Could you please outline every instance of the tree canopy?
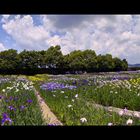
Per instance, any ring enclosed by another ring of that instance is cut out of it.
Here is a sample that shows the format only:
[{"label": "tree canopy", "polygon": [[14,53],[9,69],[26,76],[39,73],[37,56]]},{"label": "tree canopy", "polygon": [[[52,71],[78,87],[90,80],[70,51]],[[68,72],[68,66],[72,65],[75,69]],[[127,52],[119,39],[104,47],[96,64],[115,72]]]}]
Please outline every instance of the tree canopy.
[{"label": "tree canopy", "polygon": [[3,51],[0,52],[0,73],[7,74],[20,74],[24,73],[26,74],[47,73],[53,73],[57,74],[62,73],[66,73],[68,70],[71,74],[71,72],[80,71],[85,72],[83,71],[90,72],[99,72],[118,71],[122,71],[127,70],[128,66],[126,59],[121,60],[121,59],[117,57],[113,58],[111,54],[101,55],[97,55],[94,50],[88,50],[88,49],[83,51],[79,50],[75,50],[66,55],[63,55],[61,51],[61,47],[58,45],[55,46],[52,46],[46,50],[38,51],[31,51],[23,50],[22,52],[18,53],[17,54],[17,50],[11,49]]}]

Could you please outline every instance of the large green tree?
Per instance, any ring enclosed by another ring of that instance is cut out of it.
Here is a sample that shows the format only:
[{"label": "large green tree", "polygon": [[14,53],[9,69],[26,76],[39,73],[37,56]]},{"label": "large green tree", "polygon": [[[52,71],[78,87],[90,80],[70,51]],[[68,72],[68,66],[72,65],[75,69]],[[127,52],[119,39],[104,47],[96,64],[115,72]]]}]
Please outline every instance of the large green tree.
[{"label": "large green tree", "polygon": [[51,69],[52,68],[58,68],[56,69],[61,68],[59,69],[63,68],[63,58],[64,60],[63,55],[61,51],[61,47],[58,45],[54,46],[52,46],[46,51],[44,56],[46,57],[44,57],[46,64],[46,66]]},{"label": "large green tree", "polygon": [[13,49],[8,49],[10,50],[7,50],[0,52],[0,69],[4,71],[5,70],[16,70],[16,69],[19,64],[19,60],[17,56],[18,56],[17,51]]},{"label": "large green tree", "polygon": [[68,55],[67,56],[67,61],[69,65],[69,68],[72,70],[82,70],[86,68],[86,66],[84,62],[84,58],[83,54],[81,50],[76,50],[72,52]]},{"label": "large green tree", "polygon": [[91,71],[97,71],[98,66],[97,62],[97,58],[96,54],[94,50],[86,50],[82,52],[83,60],[84,66],[85,64],[85,68],[88,72],[88,70]]},{"label": "large green tree", "polygon": [[126,59],[123,59],[122,62],[122,70],[126,71],[128,68],[128,63]]},{"label": "large green tree", "polygon": [[63,73],[66,71],[84,71],[86,70],[88,72],[115,71],[127,70],[128,66],[126,59],[121,60],[121,59],[117,57],[113,58],[111,54],[101,55],[101,54],[97,56],[94,50],[85,50],[83,51],[79,50],[75,50],[70,53],[66,55],[63,55],[61,51],[61,47],[58,45],[54,46],[51,46],[48,50],[36,51],[30,51],[24,50],[18,54],[16,50],[12,49],[0,52],[0,72],[4,72],[11,73],[9,72],[20,73],[24,72],[26,73],[30,72],[31,73],[48,72],[59,73]]},{"label": "large green tree", "polygon": [[107,54],[105,55],[99,55],[97,59],[98,59],[98,71],[105,71],[103,72],[109,71],[113,71],[113,70],[115,66],[112,56],[113,55]]},{"label": "large green tree", "polygon": [[20,63],[18,68],[20,69],[24,69],[22,70],[27,69],[37,69],[40,63],[40,59],[41,61],[39,53],[36,51],[27,51],[25,50],[23,51],[18,55],[18,60],[19,58]]}]

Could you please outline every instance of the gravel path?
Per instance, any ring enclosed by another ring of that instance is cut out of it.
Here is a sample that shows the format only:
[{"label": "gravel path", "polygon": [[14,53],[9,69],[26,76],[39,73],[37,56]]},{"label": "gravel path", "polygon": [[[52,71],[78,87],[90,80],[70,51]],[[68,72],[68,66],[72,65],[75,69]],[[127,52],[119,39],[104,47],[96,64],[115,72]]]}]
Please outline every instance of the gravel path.
[{"label": "gravel path", "polygon": [[96,108],[101,109],[105,109],[105,110],[110,112],[114,112],[120,115],[121,114],[125,116],[135,117],[140,119],[140,112],[139,111],[135,111],[124,109],[111,106],[109,106],[109,107],[98,104],[93,103],[92,105]]},{"label": "gravel path", "polygon": [[57,125],[62,126],[63,125],[57,118],[47,105],[43,99],[41,97],[37,91],[35,89],[35,92],[37,96],[38,101],[41,108],[42,113],[43,117],[47,124],[52,125]]}]

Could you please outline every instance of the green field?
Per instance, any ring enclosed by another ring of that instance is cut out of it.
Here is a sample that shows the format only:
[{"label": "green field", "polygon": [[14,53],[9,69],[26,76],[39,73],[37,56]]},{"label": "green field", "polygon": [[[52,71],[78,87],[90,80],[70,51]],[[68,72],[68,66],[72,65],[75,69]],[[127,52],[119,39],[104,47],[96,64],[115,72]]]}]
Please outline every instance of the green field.
[{"label": "green field", "polygon": [[126,73],[104,73],[94,74],[72,75],[54,75],[40,74],[33,76],[29,76],[19,75],[21,76],[14,75],[0,76],[0,104],[1,108],[0,113],[0,117],[1,125],[50,125],[44,121],[40,107],[35,93],[34,88],[39,92],[40,96],[44,99],[45,103],[49,106],[51,110],[61,122],[65,125],[115,125],[140,125],[140,118],[133,116],[132,117],[118,114],[114,112],[109,112],[104,109],[98,108],[94,104],[99,104],[107,107],[110,106],[121,108],[122,110],[126,109],[136,111],[140,110],[140,73]]}]

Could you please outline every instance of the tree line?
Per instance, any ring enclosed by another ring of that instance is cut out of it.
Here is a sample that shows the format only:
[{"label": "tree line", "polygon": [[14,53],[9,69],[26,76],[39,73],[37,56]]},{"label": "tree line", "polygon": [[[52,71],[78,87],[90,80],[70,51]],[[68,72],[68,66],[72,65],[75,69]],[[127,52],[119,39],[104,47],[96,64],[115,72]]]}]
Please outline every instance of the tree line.
[{"label": "tree line", "polygon": [[127,70],[128,66],[126,59],[121,60],[121,59],[117,57],[113,58],[111,54],[101,55],[97,55],[94,50],[85,50],[83,51],[79,50],[75,50],[66,55],[63,55],[61,51],[61,47],[58,45],[54,46],[52,46],[46,50],[38,51],[30,51],[24,50],[18,54],[17,50],[11,49],[3,51],[0,52],[0,73],[3,74],[32,74],[43,73],[60,74],[81,72],[100,72],[119,71],[123,71]]}]

